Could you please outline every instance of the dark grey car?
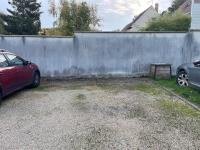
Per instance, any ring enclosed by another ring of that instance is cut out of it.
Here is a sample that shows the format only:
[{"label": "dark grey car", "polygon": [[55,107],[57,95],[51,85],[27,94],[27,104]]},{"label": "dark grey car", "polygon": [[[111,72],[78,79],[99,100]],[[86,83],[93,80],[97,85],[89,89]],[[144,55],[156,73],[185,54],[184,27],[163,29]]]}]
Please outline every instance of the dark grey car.
[{"label": "dark grey car", "polygon": [[177,83],[181,86],[189,86],[194,87],[200,89],[200,61],[195,61],[194,63],[188,64],[184,64],[178,67],[177,72]]}]

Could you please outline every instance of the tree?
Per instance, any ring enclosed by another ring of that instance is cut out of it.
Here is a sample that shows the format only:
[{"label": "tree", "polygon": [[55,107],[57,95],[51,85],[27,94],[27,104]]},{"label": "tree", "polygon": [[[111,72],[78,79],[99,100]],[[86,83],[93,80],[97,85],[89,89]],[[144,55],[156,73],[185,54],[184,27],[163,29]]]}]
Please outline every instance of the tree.
[{"label": "tree", "polygon": [[61,35],[62,37],[63,34],[59,28],[44,28],[40,30],[39,35],[45,35],[49,36],[56,35]]},{"label": "tree", "polygon": [[57,26],[63,33],[63,35],[74,35],[72,34],[76,31],[89,31],[97,29],[95,28],[99,26],[100,26],[100,20],[97,16],[97,8],[93,6],[88,5],[88,3],[87,2],[83,2],[79,3],[74,0],[70,1],[66,0],[61,0],[60,3],[60,7],[55,11],[56,9],[55,2],[51,0],[50,6],[50,10],[49,12],[55,17],[56,15],[54,14],[60,14],[57,16],[59,16],[56,22]]},{"label": "tree", "polygon": [[168,8],[168,11],[171,13],[175,12],[186,0],[173,0],[172,3],[171,7]]},{"label": "tree", "polygon": [[9,13],[9,15],[1,15],[2,18],[5,23],[5,27],[6,31],[10,34],[28,35],[32,35],[37,34],[41,27],[40,17],[41,13],[40,10],[41,4],[36,1],[38,0],[12,0],[12,1],[8,3],[12,6],[12,11],[11,9],[7,9],[7,10]]},{"label": "tree", "polygon": [[[6,34],[5,27],[4,29],[4,24],[2,18],[0,16],[0,34]],[[1,15],[1,14],[0,13],[0,15]]]},{"label": "tree", "polygon": [[164,14],[164,15],[157,18],[152,19],[146,26],[147,27],[142,28],[141,31],[188,31],[190,27],[191,21],[191,17],[187,15],[177,12],[173,14]]},{"label": "tree", "polygon": [[48,0],[49,4],[49,12],[52,16],[56,17],[57,16],[57,12],[56,7],[55,0]]}]

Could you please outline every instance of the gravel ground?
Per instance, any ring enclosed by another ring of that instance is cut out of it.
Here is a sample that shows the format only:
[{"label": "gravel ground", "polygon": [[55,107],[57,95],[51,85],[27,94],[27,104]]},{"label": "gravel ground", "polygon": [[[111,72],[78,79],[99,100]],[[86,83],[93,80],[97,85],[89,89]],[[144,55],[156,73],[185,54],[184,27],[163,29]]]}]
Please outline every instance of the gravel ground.
[{"label": "gravel ground", "polygon": [[104,79],[100,80],[80,80],[58,81],[43,81],[42,85],[36,89],[26,89],[10,96],[4,100],[0,109],[0,149],[15,149],[19,150],[28,149],[47,149],[54,150],[58,149],[81,150],[85,149],[91,150],[95,149],[104,150],[109,149],[126,150],[130,149],[143,150],[150,149],[155,150],[170,149],[181,150],[200,149],[200,114],[182,102],[177,98],[162,90],[149,79]]}]

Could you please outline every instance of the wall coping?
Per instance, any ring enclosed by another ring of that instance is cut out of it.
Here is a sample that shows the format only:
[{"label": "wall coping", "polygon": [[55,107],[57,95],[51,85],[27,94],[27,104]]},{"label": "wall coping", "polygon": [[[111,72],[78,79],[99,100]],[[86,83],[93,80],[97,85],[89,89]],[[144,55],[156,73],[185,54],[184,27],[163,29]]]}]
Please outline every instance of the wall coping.
[{"label": "wall coping", "polygon": [[[191,30],[187,32],[176,32],[172,31],[164,32],[153,32],[155,31],[151,32],[153,31],[149,32],[115,32],[107,31],[99,32],[101,31],[96,32],[84,31],[76,31],[75,34],[83,33],[88,34],[109,34],[107,33],[112,34],[149,34],[147,33],[152,34],[164,34],[162,33],[171,34],[185,34],[193,32],[200,32],[200,30]],[[74,38],[75,36],[76,35],[70,36],[54,36],[38,35],[6,35],[0,34],[0,37],[3,37],[1,38],[6,37],[28,37],[43,38]]]},{"label": "wall coping", "polygon": [[139,34],[137,33],[141,34],[152,33],[190,33],[188,32],[183,32],[185,31],[181,32],[176,32],[172,31],[164,32],[155,32],[157,31],[153,32],[155,31],[147,32],[113,32],[109,31],[97,32],[81,31],[76,31],[75,34],[78,33],[92,33],[90,34],[97,33],[107,33],[120,34],[120,33],[123,34],[127,34],[134,33]]},{"label": "wall coping", "polygon": [[0,37],[29,37],[42,38],[74,38],[74,36],[52,36],[38,35],[6,35],[0,34]]}]

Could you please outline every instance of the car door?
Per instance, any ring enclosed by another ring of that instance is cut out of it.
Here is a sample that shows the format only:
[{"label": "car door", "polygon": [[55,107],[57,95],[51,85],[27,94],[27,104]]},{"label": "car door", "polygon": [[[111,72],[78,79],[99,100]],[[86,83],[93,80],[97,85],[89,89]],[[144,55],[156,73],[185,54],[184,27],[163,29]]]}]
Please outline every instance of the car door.
[{"label": "car door", "polygon": [[198,61],[194,63],[194,66],[189,68],[189,79],[191,83],[192,84],[196,86],[200,86],[200,61]]},{"label": "car door", "polygon": [[15,76],[15,71],[14,67],[10,66],[9,67],[9,63],[8,61],[3,54],[0,54],[0,82],[3,92],[4,95],[6,95],[10,93],[15,90],[16,87],[15,86],[16,79]]},{"label": "car door", "polygon": [[32,74],[31,69],[30,69],[28,64],[25,64],[25,61],[21,58],[15,55],[11,54],[6,54],[6,56],[8,59],[10,64],[15,68],[16,72],[17,84],[19,88],[20,88],[29,84],[30,84],[30,82],[32,79]]}]

